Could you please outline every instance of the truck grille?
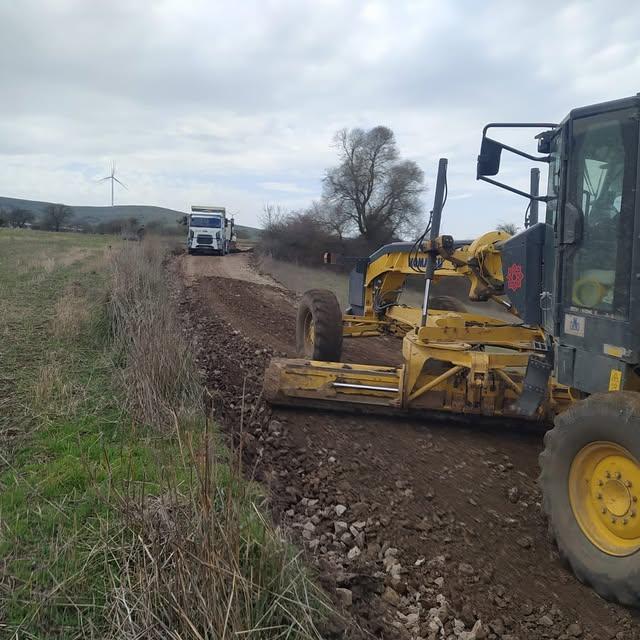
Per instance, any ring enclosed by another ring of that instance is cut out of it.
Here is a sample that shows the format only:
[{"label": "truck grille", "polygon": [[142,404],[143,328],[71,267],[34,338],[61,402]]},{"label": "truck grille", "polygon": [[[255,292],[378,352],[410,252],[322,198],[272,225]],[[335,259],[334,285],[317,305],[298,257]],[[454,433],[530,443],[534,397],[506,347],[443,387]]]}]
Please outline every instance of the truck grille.
[{"label": "truck grille", "polygon": [[213,243],[213,237],[209,235],[198,235],[197,238],[197,244],[212,245]]}]

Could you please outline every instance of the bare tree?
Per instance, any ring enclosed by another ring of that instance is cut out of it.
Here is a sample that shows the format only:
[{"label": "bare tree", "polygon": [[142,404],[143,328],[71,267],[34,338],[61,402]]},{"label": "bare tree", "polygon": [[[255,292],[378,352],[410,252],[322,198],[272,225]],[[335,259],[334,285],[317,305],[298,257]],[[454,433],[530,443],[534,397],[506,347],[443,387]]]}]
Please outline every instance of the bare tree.
[{"label": "bare tree", "polygon": [[339,156],[339,164],[325,172],[323,198],[349,221],[351,229],[356,230],[373,244],[389,240],[397,234],[413,232],[420,222],[422,207],[421,196],[425,190],[423,172],[414,161],[399,160],[399,153],[393,132],[387,127],[379,126],[367,131],[358,128],[349,130],[345,129],[336,132],[335,141]]},{"label": "bare tree", "polygon": [[285,208],[280,205],[275,205],[271,203],[265,203],[263,206],[263,211],[260,217],[260,222],[265,229],[283,221],[289,213]]},{"label": "bare tree", "polygon": [[506,222],[501,222],[495,227],[499,231],[503,231],[513,236],[518,233],[519,229],[516,223]]},{"label": "bare tree", "polygon": [[9,211],[8,218],[9,223],[14,227],[23,228],[27,223],[31,223],[35,218],[35,214],[31,210],[21,207],[15,207]]},{"label": "bare tree", "polygon": [[72,217],[73,213],[69,206],[61,204],[51,204],[46,208],[42,223],[43,228],[55,231],[60,231],[61,226]]},{"label": "bare tree", "polygon": [[325,200],[313,202],[308,211],[315,219],[319,220],[330,234],[335,234],[341,242],[342,241],[352,225],[352,220],[341,204],[335,204]]}]

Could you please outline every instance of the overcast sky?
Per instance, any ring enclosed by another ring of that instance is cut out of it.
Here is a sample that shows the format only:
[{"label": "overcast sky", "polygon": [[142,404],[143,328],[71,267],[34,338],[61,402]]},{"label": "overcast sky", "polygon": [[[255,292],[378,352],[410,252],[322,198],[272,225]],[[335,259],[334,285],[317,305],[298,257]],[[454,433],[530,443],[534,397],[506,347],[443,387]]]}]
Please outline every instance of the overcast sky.
[{"label": "overcast sky", "polygon": [[[264,202],[299,208],[320,195],[323,170],[334,162],[333,133],[341,127],[387,125],[395,131],[402,155],[419,163],[432,187],[438,156],[450,158],[449,199],[445,215],[445,229],[459,237],[476,234],[504,220],[521,223],[526,201],[475,180],[475,163],[483,125],[490,121],[521,120],[560,121],[571,108],[640,92],[640,3],[632,0],[591,2],[527,1],[423,1],[351,2],[343,0],[288,1],[140,0],[0,0],[0,195],[87,205],[103,205],[109,202],[109,187],[95,181],[108,173],[112,159],[128,191],[117,190],[116,203],[153,204],[185,210],[193,203],[226,205],[242,224],[256,224]],[[515,161],[508,167],[507,180],[523,185],[528,182],[528,164]],[[424,197],[429,208],[434,190]]]}]

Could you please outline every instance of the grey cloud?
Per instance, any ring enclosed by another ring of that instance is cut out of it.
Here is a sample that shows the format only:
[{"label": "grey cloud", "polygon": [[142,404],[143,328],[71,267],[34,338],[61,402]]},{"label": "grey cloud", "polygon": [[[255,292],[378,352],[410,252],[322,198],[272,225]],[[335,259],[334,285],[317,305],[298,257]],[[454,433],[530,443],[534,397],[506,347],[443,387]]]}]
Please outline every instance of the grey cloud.
[{"label": "grey cloud", "polygon": [[[80,204],[100,203],[95,187],[85,181],[87,172],[100,172],[113,157],[130,177],[131,188],[123,197],[183,208],[193,199],[226,198],[248,224],[256,221],[268,184],[288,187],[271,193],[294,207],[319,194],[323,169],[332,162],[331,136],[338,127],[386,124],[395,130],[402,150],[432,176],[438,155],[450,156],[451,186],[469,197],[451,198],[447,213],[451,230],[477,233],[499,220],[520,220],[522,202],[474,181],[474,164],[482,125],[491,119],[561,119],[571,107],[636,92],[640,75],[639,6],[625,1],[560,3],[543,0],[534,4],[502,1],[445,3],[432,0],[397,3],[324,1],[211,2],[206,0],[150,2],[65,0],[27,0],[0,4],[0,157],[0,192],[9,196],[40,197]],[[508,167],[514,179],[526,184],[526,167]]]}]

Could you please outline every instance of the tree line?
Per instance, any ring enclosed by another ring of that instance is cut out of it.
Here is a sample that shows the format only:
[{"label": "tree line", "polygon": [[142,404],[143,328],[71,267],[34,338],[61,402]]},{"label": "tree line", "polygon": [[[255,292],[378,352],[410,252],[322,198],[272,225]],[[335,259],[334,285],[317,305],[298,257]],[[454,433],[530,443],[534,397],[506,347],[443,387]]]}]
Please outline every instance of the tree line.
[{"label": "tree line", "polygon": [[39,218],[34,211],[23,207],[17,207],[5,209],[0,208],[0,226],[9,226],[17,228],[23,228],[33,226],[43,229],[55,231],[59,231],[65,227],[73,217],[73,212],[69,206],[62,204],[52,204],[47,206]]},{"label": "tree line", "polygon": [[174,234],[183,232],[176,223],[172,225],[159,220],[148,221],[145,225],[135,216],[116,218],[101,222],[92,223],[84,219],[74,219],[72,210],[69,206],[58,204],[51,204],[38,216],[34,211],[23,207],[0,208],[0,227],[4,226],[16,228],[30,228],[38,230],[61,231],[71,230],[80,232],[118,235],[124,233],[137,234],[144,226],[147,231],[159,234]]},{"label": "tree line", "polygon": [[368,130],[359,128],[339,130],[334,137],[334,146],[337,152],[338,164],[326,170],[323,180],[322,197],[301,210],[288,211],[277,205],[265,205],[261,222],[264,228],[258,249],[276,258],[310,264],[321,262],[323,251],[349,252],[355,255],[366,255],[379,246],[405,237],[415,237],[424,226],[423,197],[426,190],[423,171],[413,160],[402,160],[393,131],[381,125]]}]

